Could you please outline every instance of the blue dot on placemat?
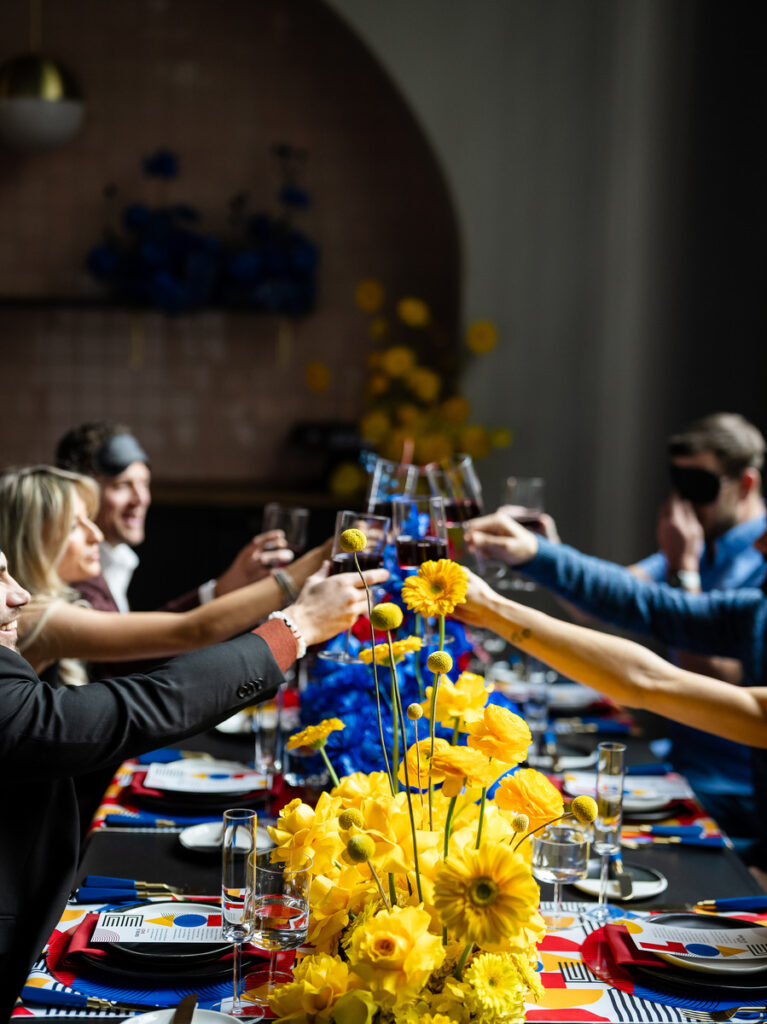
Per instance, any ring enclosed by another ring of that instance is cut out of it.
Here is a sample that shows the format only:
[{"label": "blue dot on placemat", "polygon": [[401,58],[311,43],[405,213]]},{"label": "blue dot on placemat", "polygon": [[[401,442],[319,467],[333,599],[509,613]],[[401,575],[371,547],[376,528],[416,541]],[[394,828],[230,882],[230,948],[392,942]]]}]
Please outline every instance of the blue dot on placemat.
[{"label": "blue dot on placemat", "polygon": [[704,957],[715,957],[719,955],[719,951],[717,947],[705,944],[691,943],[686,946],[687,952],[692,955]]},{"label": "blue dot on placemat", "polygon": [[207,917],[203,915],[194,913],[188,913],[186,914],[179,915],[174,918],[174,925],[181,927],[196,927],[205,925],[207,922]]},{"label": "blue dot on placemat", "polygon": [[221,779],[230,779],[230,773],[226,772],[211,772],[207,774],[207,778],[212,780]]}]

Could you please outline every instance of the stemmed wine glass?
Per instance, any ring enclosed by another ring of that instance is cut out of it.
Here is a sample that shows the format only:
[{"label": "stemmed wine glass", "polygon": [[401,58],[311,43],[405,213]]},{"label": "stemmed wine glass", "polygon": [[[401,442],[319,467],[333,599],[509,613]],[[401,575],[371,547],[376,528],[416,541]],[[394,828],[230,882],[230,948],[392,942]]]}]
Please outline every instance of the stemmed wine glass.
[{"label": "stemmed wine glass", "polygon": [[565,923],[561,909],[561,896],[562,882],[570,883],[587,876],[589,855],[589,834],[579,826],[568,822],[558,822],[549,825],[542,831],[531,836],[532,848],[532,874],[541,882],[554,883],[553,901],[556,906],[552,915],[543,915],[546,922],[552,928],[560,927]]},{"label": "stemmed wine glass", "polygon": [[463,536],[463,526],[465,522],[482,514],[483,504],[481,484],[474,468],[473,461],[469,455],[456,455],[449,458],[427,464],[424,468],[432,494],[442,496],[444,500],[448,539],[449,557],[456,561],[467,561],[468,553]]},{"label": "stemmed wine glass", "polygon": [[254,931],[254,921],[252,909],[255,885],[253,859],[256,849],[257,813],[250,809],[236,808],[225,810],[223,817],[221,887],[222,932],[224,938],[233,943],[233,994],[231,999],[223,999],[216,1008],[237,1018],[260,1019],[264,1014],[263,1007],[242,1001],[242,944],[252,939]]},{"label": "stemmed wine glass", "polygon": [[288,547],[294,555],[300,554],[306,546],[307,540],[307,530],[310,513],[309,509],[298,507],[287,507],[275,502],[265,504],[263,515],[262,526],[262,532],[268,532],[272,530],[282,530]]},{"label": "stemmed wine glass", "polygon": [[365,507],[370,515],[391,516],[391,501],[396,496],[410,496],[415,492],[419,475],[419,468],[409,463],[398,463],[378,457],[372,467]]},{"label": "stemmed wine glass", "polygon": [[593,824],[593,844],[595,852],[601,856],[600,884],[598,904],[588,913],[591,918],[601,923],[611,917],[607,901],[608,876],[610,857],[620,852],[620,845],[622,822],[622,806],[625,771],[625,757],[626,747],[623,743],[603,742],[598,745],[597,777],[596,781],[597,817]]},{"label": "stemmed wine glass", "polygon": [[[506,479],[503,510],[522,525],[536,533],[542,533],[541,516],[544,510],[544,480],[540,477],[528,477],[510,476]],[[531,591],[536,589],[535,583],[514,572],[509,571],[507,566],[498,574],[501,590],[520,590]]]},{"label": "stemmed wine glass", "polygon": [[265,852],[252,854],[249,860],[254,878],[254,897],[252,903],[252,940],[255,946],[269,952],[268,968],[248,974],[245,982],[246,998],[259,1006],[267,1005],[274,988],[292,980],[292,972],[276,969],[276,956],[278,951],[293,950],[305,943],[308,934],[312,856],[306,851],[274,849]]},{"label": "stemmed wine glass", "polygon": [[[347,510],[342,510],[337,513],[331,558],[330,575],[345,572],[357,572],[355,557],[361,571],[383,567],[384,552],[390,527],[390,518],[365,514]],[[366,547],[355,555],[343,552],[340,545],[340,538],[344,531],[352,528],[359,529],[364,533],[367,539]],[[361,664],[360,660],[348,651],[352,631],[351,627],[347,632],[343,650],[323,650],[318,653],[319,658],[344,664]]]},{"label": "stemmed wine glass", "polygon": [[[392,531],[399,568],[414,574],[424,562],[448,557],[447,525],[443,498],[439,496],[409,497],[398,496],[392,499]],[[423,639],[426,644],[438,643],[438,636],[429,620],[424,620],[425,630]]]}]

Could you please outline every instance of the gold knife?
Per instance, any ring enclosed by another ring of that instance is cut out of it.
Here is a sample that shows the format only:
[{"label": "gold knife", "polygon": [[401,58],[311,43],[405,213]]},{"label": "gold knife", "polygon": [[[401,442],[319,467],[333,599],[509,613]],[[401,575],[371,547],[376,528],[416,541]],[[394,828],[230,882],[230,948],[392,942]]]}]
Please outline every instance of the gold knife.
[{"label": "gold knife", "polygon": [[192,993],[183,998],[176,1008],[171,1019],[171,1024],[191,1024],[195,1010],[198,997],[197,993]]}]

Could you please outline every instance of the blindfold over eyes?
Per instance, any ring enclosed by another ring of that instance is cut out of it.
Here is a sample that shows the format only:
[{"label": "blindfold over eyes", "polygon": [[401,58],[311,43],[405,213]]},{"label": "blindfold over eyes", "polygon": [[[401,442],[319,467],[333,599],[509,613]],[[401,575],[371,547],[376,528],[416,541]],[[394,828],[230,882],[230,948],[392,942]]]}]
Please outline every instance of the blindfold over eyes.
[{"label": "blindfold over eyes", "polygon": [[142,462],[148,465],[149,461],[147,455],[133,436],[127,433],[121,433],[113,436],[103,443],[94,455],[92,461],[94,471],[98,474],[113,477],[118,475],[134,462]]},{"label": "blindfold over eyes", "polygon": [[708,504],[716,500],[721,490],[721,478],[713,472],[702,468],[686,467],[681,467],[671,464],[669,468],[673,488],[681,498],[695,504]]}]

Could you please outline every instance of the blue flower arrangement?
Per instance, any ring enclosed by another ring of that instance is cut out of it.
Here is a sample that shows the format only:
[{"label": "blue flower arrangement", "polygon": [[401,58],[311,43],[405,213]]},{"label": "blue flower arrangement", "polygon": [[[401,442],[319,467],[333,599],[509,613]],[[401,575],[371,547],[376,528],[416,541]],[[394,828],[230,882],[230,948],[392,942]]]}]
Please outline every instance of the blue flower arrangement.
[{"label": "blue flower arrangement", "polygon": [[[133,306],[157,308],[173,315],[213,306],[264,312],[294,317],[308,314],[315,307],[318,246],[292,223],[296,212],[310,207],[310,195],[299,186],[299,174],[308,154],[282,142],[272,147],[282,178],[277,195],[280,210],[276,215],[251,211],[248,193],[237,194],[229,203],[229,234],[222,238],[202,230],[200,212],[189,204],[177,203],[151,207],[141,203],[130,203],[122,209],[119,229],[107,228],[102,239],[87,255],[87,270],[109,290],[112,300]],[[179,156],[161,148],[143,160],[143,173],[150,178],[170,180],[179,176]],[[116,197],[117,188],[108,186],[104,194],[109,201]]]}]

